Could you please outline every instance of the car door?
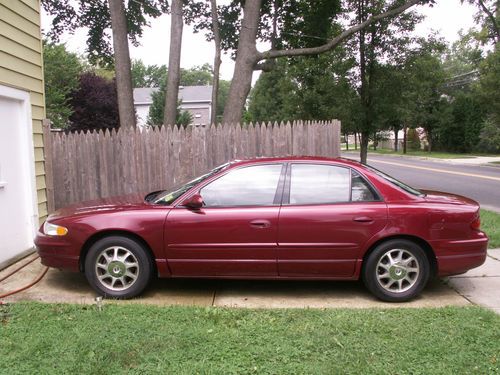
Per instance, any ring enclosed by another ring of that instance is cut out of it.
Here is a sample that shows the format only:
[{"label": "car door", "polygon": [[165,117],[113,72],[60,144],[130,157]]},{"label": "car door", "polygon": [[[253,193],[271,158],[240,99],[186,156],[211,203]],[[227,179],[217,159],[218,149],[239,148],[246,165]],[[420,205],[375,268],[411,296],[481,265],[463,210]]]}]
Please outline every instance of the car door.
[{"label": "car door", "polygon": [[253,277],[260,276],[273,277],[277,276],[277,239],[278,217],[284,178],[284,168],[282,163],[274,163],[236,167],[197,190],[203,199],[205,206],[196,210],[178,206],[171,210],[166,221],[165,233],[167,257],[171,271],[174,276],[244,276]]},{"label": "car door", "polygon": [[347,167],[329,164],[291,163],[287,172],[283,201],[279,219],[278,250],[278,265],[279,275],[283,277],[331,277],[346,278],[353,275],[358,257],[366,242],[387,224],[387,207],[373,187],[357,172]]}]

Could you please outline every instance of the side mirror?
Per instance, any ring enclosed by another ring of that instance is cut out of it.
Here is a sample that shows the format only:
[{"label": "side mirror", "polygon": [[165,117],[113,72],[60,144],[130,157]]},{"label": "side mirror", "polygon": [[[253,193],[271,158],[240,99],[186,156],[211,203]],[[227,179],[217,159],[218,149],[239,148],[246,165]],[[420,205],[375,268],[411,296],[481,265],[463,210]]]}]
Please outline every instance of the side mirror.
[{"label": "side mirror", "polygon": [[203,199],[199,193],[195,194],[189,198],[188,198],[182,202],[182,206],[186,206],[187,208],[194,209],[198,209],[202,208],[203,204]]}]

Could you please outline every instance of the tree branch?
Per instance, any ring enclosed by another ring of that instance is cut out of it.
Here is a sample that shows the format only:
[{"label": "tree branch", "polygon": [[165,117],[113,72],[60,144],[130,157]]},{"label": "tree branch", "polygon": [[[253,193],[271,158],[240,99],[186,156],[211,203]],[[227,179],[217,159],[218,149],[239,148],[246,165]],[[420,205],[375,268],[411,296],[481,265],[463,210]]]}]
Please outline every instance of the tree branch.
[{"label": "tree branch", "polygon": [[383,13],[373,16],[372,16],[365,21],[354,26],[346,30],[330,41],[318,47],[281,50],[269,50],[258,54],[257,61],[282,57],[298,56],[311,55],[315,55],[326,52],[334,48],[350,36],[363,29],[371,24],[388,17],[400,14],[412,6],[422,2],[422,0],[409,0],[400,6],[389,10]]},{"label": "tree branch", "polygon": [[493,14],[486,6],[483,1],[484,0],[478,0],[478,2],[480,6],[486,14],[492,23],[493,28],[494,28],[496,42],[500,41],[500,33],[499,26],[494,15]]}]

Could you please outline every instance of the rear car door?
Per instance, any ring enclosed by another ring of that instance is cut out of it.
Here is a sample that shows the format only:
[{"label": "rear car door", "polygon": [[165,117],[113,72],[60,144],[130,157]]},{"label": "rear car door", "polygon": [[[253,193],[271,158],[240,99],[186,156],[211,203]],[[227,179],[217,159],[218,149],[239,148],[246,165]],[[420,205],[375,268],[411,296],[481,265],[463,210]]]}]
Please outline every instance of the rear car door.
[{"label": "rear car door", "polygon": [[231,169],[227,173],[203,186],[199,191],[205,204],[199,211],[180,206],[173,208],[167,218],[165,235],[168,261],[173,276],[251,276],[277,277],[277,241],[278,217],[285,170],[282,163],[272,163],[247,166]]},{"label": "rear car door", "polygon": [[283,201],[279,219],[278,248],[278,274],[283,277],[320,277],[347,278],[353,275],[357,260],[367,241],[386,226],[387,218],[387,207],[372,185],[362,176],[351,168],[339,165],[306,163],[293,163],[289,165],[286,177]]}]

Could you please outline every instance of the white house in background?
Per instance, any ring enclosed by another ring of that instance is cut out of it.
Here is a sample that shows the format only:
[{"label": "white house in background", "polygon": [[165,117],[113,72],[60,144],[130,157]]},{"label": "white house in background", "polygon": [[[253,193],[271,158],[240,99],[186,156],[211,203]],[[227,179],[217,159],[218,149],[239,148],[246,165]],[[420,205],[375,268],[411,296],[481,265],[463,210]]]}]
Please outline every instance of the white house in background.
[{"label": "white house in background", "polygon": [[[211,104],[212,86],[179,86],[179,100],[182,102],[180,108],[191,113],[193,117],[193,121],[191,125],[198,126],[205,126],[210,123],[211,113]],[[137,125],[142,128],[146,126],[149,109],[152,103],[152,94],[158,90],[158,88],[136,88],[133,90],[134,104],[137,116]]]}]

